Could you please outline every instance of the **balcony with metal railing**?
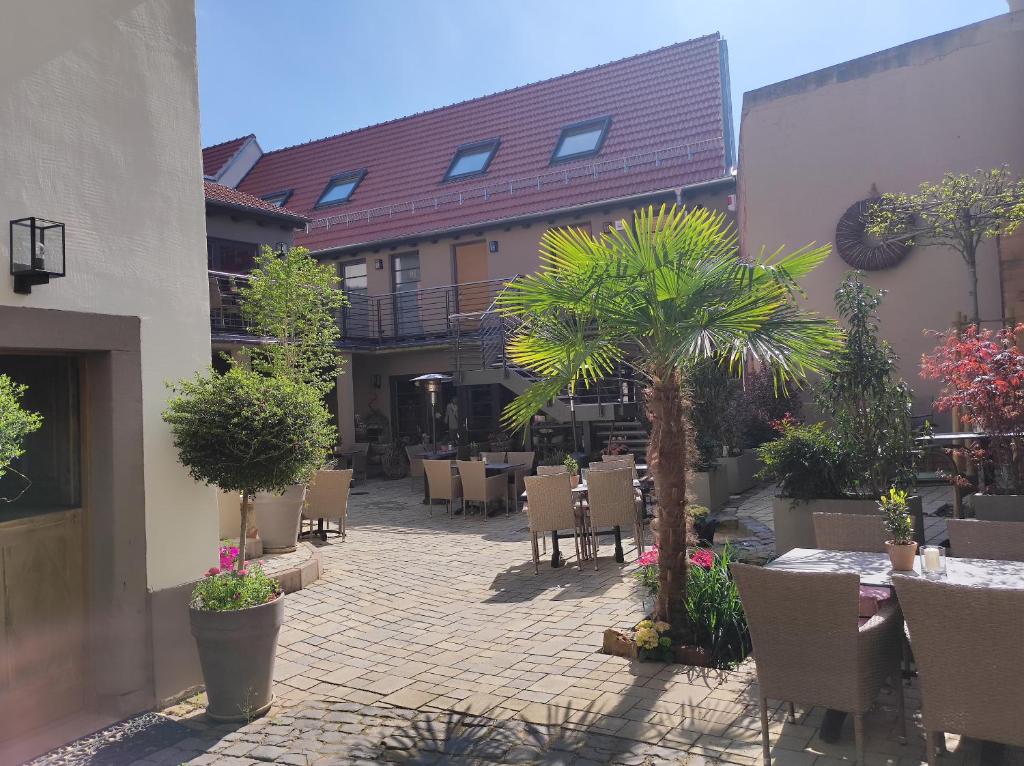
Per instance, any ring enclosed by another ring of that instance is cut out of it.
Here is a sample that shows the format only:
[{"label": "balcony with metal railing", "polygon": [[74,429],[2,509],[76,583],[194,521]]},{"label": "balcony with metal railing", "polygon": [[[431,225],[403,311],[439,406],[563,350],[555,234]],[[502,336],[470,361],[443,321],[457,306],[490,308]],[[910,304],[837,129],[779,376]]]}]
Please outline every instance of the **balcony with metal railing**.
[{"label": "balcony with metal railing", "polygon": [[[338,315],[342,347],[351,350],[373,350],[379,348],[447,345],[455,330],[455,316],[487,312],[508,280],[499,279],[403,291],[379,295],[348,294],[349,303]],[[253,334],[242,316],[240,289],[249,281],[246,275],[209,271],[211,330],[214,341],[256,344],[262,340]],[[462,321],[462,331],[467,332],[467,321]]]}]

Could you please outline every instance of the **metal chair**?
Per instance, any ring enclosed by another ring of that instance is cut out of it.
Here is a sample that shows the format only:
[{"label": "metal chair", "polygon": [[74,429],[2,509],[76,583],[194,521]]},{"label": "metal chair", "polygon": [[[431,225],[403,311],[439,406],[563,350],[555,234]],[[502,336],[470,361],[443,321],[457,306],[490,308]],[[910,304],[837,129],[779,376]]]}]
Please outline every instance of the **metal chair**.
[{"label": "metal chair", "polygon": [[945,732],[1016,746],[1024,746],[1024,729],[1021,712],[1024,707],[1024,664],[1020,660],[1020,638],[1024,633],[1024,589],[978,587],[931,581],[923,578],[895,575],[893,583],[911,634],[921,691],[921,721],[926,733],[926,755],[929,766],[937,766],[937,747]]},{"label": "metal chair", "polygon": [[429,506],[431,515],[434,500],[444,500],[449,517],[453,515],[454,500],[463,498],[461,478],[453,473],[454,462],[449,460],[422,460],[427,479],[430,502]]},{"label": "metal chair", "polygon": [[790,702],[790,720],[794,719],[792,703],[796,702],[844,711],[853,714],[857,763],[864,764],[863,715],[871,708],[886,679],[892,677],[898,710],[901,742],[906,736],[903,690],[900,680],[903,619],[896,604],[884,605],[875,616],[861,621],[858,616],[860,580],[858,574],[781,571],[737,563],[731,566],[749,626],[758,680],[764,765],[771,766],[768,720],[768,698]]},{"label": "metal chair", "polygon": [[956,557],[1014,561],[1024,561],[1024,523],[1012,522],[981,521],[974,519],[949,519],[947,523],[951,551]]},{"label": "metal chair", "polygon": [[572,529],[578,566],[582,570],[577,519],[571,489],[568,471],[559,474],[531,476],[525,477],[527,500],[525,508],[527,515],[535,573],[539,574],[538,535],[544,535],[549,532],[557,534],[558,530]]}]

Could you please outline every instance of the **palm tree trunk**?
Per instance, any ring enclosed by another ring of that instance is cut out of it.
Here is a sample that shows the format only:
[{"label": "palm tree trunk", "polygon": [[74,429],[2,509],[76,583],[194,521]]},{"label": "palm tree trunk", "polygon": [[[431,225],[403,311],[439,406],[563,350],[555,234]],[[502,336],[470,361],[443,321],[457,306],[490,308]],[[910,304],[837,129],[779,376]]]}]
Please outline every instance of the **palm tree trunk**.
[{"label": "palm tree trunk", "polygon": [[655,617],[671,624],[671,633],[677,641],[690,634],[685,606],[687,566],[688,515],[686,509],[686,482],[690,451],[690,423],[689,402],[684,394],[679,370],[674,370],[664,376],[655,376],[650,386],[644,392],[648,413],[652,426],[648,459],[649,469],[654,479],[657,501],[657,542],[659,550],[659,588],[655,606]]}]

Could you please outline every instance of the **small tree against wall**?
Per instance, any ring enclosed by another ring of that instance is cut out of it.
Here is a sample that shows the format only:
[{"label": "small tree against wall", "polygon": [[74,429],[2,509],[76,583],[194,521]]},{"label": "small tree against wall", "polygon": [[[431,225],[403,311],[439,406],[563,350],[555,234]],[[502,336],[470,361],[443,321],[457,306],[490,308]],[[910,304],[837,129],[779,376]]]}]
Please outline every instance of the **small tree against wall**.
[{"label": "small tree against wall", "polygon": [[[42,424],[42,417],[37,413],[26,410],[20,405],[27,387],[13,381],[6,375],[0,375],[0,479],[9,471],[18,475],[23,476],[11,467],[13,462],[24,454],[23,443],[25,437],[39,429]],[[16,497],[10,498],[0,497],[1,502],[14,502],[25,490]]]},{"label": "small tree against wall", "polygon": [[945,245],[960,254],[968,270],[968,286],[972,322],[976,325],[981,321],[977,285],[977,250],[984,240],[1013,233],[1024,220],[1024,178],[1014,178],[1006,166],[996,169],[968,174],[947,173],[939,183],[922,183],[917,194],[900,193],[883,195],[879,202],[868,210],[868,233],[881,238],[901,238],[913,243]]},{"label": "small tree against wall", "polygon": [[252,496],[258,492],[282,492],[293,484],[306,482],[323,464],[336,436],[336,430],[316,388],[282,377],[270,377],[236,366],[222,375],[212,372],[179,382],[164,414],[164,420],[170,424],[179,459],[195,480],[242,495],[240,541],[236,568],[241,573],[245,559],[245,536],[249,526]]}]

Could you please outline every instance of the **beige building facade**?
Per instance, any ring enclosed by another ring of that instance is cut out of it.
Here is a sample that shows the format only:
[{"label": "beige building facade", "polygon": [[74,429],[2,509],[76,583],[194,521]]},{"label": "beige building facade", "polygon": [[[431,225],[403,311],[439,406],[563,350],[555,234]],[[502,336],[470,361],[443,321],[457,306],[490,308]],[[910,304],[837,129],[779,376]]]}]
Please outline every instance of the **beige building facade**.
[{"label": "beige building facade", "polygon": [[[833,315],[833,293],[850,266],[835,249],[837,223],[851,205],[884,192],[914,192],[922,181],[938,181],[945,172],[970,172],[1007,165],[1017,173],[1024,173],[1024,13],[1017,11],[745,93],[740,133],[739,216],[742,243],[746,254],[813,243],[833,243],[833,255],[806,280],[808,308]],[[958,254],[946,248],[921,244],[892,268],[867,272],[868,282],[889,292],[881,311],[882,332],[901,358],[901,374],[915,390],[915,412],[929,413],[937,384],[919,377],[919,357],[935,345],[922,331],[948,329],[958,313],[970,310],[965,266]],[[1003,242],[986,242],[978,258],[982,319],[996,325],[1004,315],[1024,317],[1024,236],[1018,235]]]},{"label": "beige building facade", "polygon": [[[187,601],[192,582],[218,558],[215,490],[196,484],[181,467],[161,415],[168,398],[167,382],[193,375],[210,363],[205,234],[201,183],[194,6],[190,0],[104,0],[98,3],[40,0],[10,7],[0,35],[0,214],[4,221],[38,216],[65,224],[66,276],[18,295],[9,276],[0,281],[0,370],[29,381],[29,400],[47,418],[37,440],[29,442],[22,469],[37,480],[18,504],[0,504],[4,622],[0,630],[0,762],[8,763],[141,710],[200,682],[188,626]],[[0,247],[6,270],[11,242],[4,233]]]}]

